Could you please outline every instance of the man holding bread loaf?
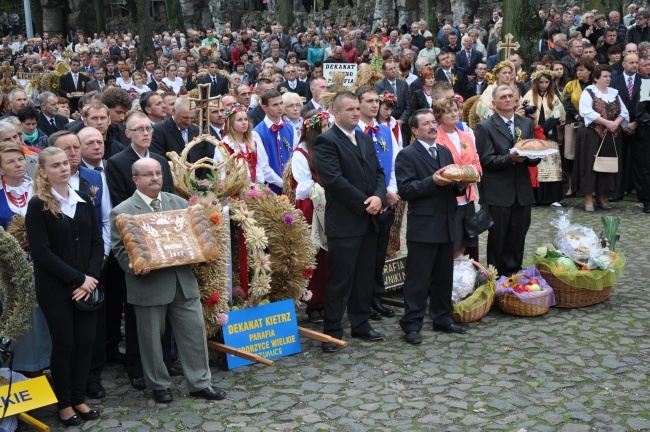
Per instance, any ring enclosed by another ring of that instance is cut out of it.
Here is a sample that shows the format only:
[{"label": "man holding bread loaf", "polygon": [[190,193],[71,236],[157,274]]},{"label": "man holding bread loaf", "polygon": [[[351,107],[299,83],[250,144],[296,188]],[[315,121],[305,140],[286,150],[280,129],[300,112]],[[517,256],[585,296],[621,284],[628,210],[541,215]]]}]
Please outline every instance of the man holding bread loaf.
[{"label": "man holding bread loaf", "polygon": [[151,158],[141,158],[132,165],[133,180],[137,189],[131,197],[114,208],[111,214],[111,242],[114,255],[125,273],[127,289],[127,302],[133,305],[136,317],[138,338],[146,386],[152,390],[155,401],[159,403],[170,403],[173,399],[170,389],[170,377],[163,359],[161,341],[165,328],[165,321],[168,316],[175,335],[190,395],[210,400],[220,400],[226,397],[226,392],[211,385],[211,374],[208,362],[207,342],[197,282],[193,274],[191,265],[182,265],[153,270],[134,271],[124,242],[114,218],[121,214],[135,215],[163,211],[183,209],[188,207],[187,201],[173,194],[161,191],[163,183],[163,173],[160,162]]},{"label": "man holding bread loaf", "polygon": [[487,245],[487,263],[495,266],[500,275],[511,275],[521,270],[526,235],[531,223],[532,205],[535,199],[528,167],[538,165],[541,159],[533,160],[517,154],[513,147],[521,140],[533,138],[533,120],[514,113],[519,104],[517,95],[509,85],[498,85],[493,92],[494,114],[477,125],[476,130],[477,149],[483,171],[483,192],[485,201],[489,208],[494,224],[489,231]]},{"label": "man holding bread loaf", "polygon": [[451,316],[452,310],[453,257],[456,228],[455,217],[457,206],[457,197],[465,193],[465,183],[445,178],[445,167],[453,164],[453,156],[447,148],[436,144],[437,134],[437,124],[431,109],[422,109],[415,112],[408,121],[416,140],[396,155],[395,170],[399,196],[408,202],[407,227],[406,238],[408,251],[405,282],[403,287],[404,299],[404,316],[400,321],[405,341],[411,344],[420,344],[422,340],[420,334],[429,295],[429,315],[433,323],[433,330],[449,333],[465,333],[467,329],[453,323]]}]

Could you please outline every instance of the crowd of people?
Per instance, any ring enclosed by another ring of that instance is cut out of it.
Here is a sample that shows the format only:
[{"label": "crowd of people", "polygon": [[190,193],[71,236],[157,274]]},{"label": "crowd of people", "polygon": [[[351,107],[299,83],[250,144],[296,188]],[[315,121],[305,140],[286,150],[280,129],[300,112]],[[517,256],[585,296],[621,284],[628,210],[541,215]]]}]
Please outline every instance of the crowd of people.
[{"label": "crowd of people", "polygon": [[[234,30],[228,25],[220,35],[211,29],[165,32],[148,40],[130,32],[41,36],[28,40],[20,35],[1,38],[0,51],[14,73],[69,69],[47,92],[16,87],[7,94],[7,110],[0,120],[0,223],[6,230],[15,214],[25,217],[27,237],[18,239],[33,261],[39,307],[32,314],[30,331],[15,341],[15,369],[34,375],[50,367],[61,423],[74,426],[101,416],[84,399],[106,397],[100,374],[106,362],[123,364],[133,389],[150,389],[156,402],[171,403],[170,376],[185,375],[191,395],[212,400],[224,399],[225,392],[212,385],[197,284],[189,266],[133,273],[114,219],[119,213],[137,214],[185,208],[189,204],[176,195],[167,155],[204,133],[217,138],[225,153],[208,144],[194,147],[189,159],[235,157],[245,162],[251,184],[265,185],[278,194],[291,188],[319,247],[306,310],[308,321],[323,324],[325,334],[341,339],[346,309],[353,337],[374,341],[385,339],[369,322],[396,315],[380,301],[384,290],[382,273],[389,236],[400,209],[407,202],[405,310],[400,322],[406,342],[419,345],[428,296],[432,330],[463,334],[467,330],[450,319],[453,260],[478,244],[465,232],[465,219],[474,214],[476,200],[488,205],[494,226],[489,230],[486,261],[506,276],[520,270],[534,203],[561,206],[565,197],[584,192],[584,210],[611,209],[611,204],[634,190],[646,213],[650,212],[650,157],[642,143],[650,131],[650,116],[640,97],[641,79],[650,73],[650,37],[647,30],[648,12],[631,6],[627,27],[616,10],[605,16],[572,9],[563,15],[553,9],[539,13],[544,29],[539,45],[539,60],[526,69],[519,53],[499,62],[497,49],[503,21],[496,10],[487,22],[463,16],[457,25],[438,14],[440,31],[432,34],[424,20],[392,28],[386,20],[379,26],[325,23],[285,34],[280,24]],[[361,74],[377,54],[381,57],[381,79],[349,91],[331,84],[323,76],[323,63],[356,63]],[[516,142],[534,137],[551,140],[562,154],[539,162],[511,151]],[[196,125],[197,111],[187,94],[199,84],[210,84],[210,116],[203,132]],[[449,164],[469,166],[482,176],[482,187],[443,177]],[[600,172],[594,168],[595,155],[618,156],[618,172]],[[473,98],[477,121],[473,129],[462,118],[464,100]],[[80,307],[98,289],[105,295],[100,308]],[[155,56],[141,58],[139,47],[150,43]],[[336,352],[339,346],[323,342],[324,352]],[[180,353],[181,368],[174,361],[174,345]]]}]

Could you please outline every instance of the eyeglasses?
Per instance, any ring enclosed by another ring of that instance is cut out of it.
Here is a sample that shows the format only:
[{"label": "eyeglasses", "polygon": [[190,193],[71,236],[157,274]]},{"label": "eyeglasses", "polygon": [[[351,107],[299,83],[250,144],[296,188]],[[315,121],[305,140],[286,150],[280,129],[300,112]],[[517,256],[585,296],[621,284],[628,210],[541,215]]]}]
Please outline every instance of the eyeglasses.
[{"label": "eyeglasses", "polygon": [[127,130],[134,132],[142,133],[146,131],[147,133],[151,133],[153,129],[153,127],[149,126],[145,127],[139,127]]},{"label": "eyeglasses", "polygon": [[158,171],[154,172],[137,175],[137,177],[153,178],[154,177],[162,177],[163,173],[161,171]]}]

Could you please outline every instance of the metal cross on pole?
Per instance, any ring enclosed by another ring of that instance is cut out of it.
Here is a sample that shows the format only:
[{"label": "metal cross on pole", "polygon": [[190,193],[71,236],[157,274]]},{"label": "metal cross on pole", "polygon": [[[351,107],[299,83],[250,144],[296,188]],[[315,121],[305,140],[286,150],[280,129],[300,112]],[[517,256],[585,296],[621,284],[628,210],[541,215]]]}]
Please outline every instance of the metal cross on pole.
[{"label": "metal cross on pole", "polygon": [[211,83],[206,84],[198,84],[197,87],[199,95],[196,99],[191,97],[189,99],[190,102],[195,102],[195,106],[194,108],[198,109],[200,113],[199,118],[199,134],[203,134],[203,119],[209,124],[210,107],[209,104],[212,101],[217,101],[221,99],[220,95],[212,97],[208,96],[210,95]]},{"label": "metal cross on pole", "polygon": [[505,60],[508,60],[512,52],[510,51],[515,51],[520,48],[520,44],[517,42],[513,42],[514,37],[511,33],[507,33],[504,38],[505,42],[499,42],[497,45],[497,51],[505,50]]}]

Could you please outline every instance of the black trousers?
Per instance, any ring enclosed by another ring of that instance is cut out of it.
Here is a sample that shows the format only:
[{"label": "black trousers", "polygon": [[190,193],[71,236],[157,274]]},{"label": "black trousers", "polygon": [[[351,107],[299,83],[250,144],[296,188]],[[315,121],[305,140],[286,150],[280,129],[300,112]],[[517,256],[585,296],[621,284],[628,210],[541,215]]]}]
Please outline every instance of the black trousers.
[{"label": "black trousers", "polygon": [[619,161],[619,170],[616,176],[616,184],[615,193],[623,195],[633,187],[633,174],[634,176],[633,167],[632,150],[638,141],[637,134],[632,135],[622,134],[622,146],[620,147],[620,151],[618,155]]},{"label": "black trousers", "polygon": [[441,243],[426,243],[411,241],[407,241],[408,256],[406,262],[406,271],[405,282],[403,286],[404,304],[404,315],[400,321],[400,326],[405,333],[411,331],[421,332],[428,296],[430,297],[429,306],[429,315],[434,325],[445,327],[452,323],[451,315],[452,311],[451,297],[453,280],[453,242]]},{"label": "black trousers", "polygon": [[643,203],[650,203],[650,144],[650,126],[641,125],[637,129],[635,134],[636,138],[630,149],[632,162],[632,175],[634,188],[637,193],[638,200]]},{"label": "black trousers", "polygon": [[518,272],[521,268],[524,252],[526,235],[531,223],[532,205],[520,206],[515,198],[514,204],[510,207],[489,206],[491,216],[494,222],[493,226],[489,231],[487,243],[487,263],[493,265],[497,268],[499,275],[505,275],[509,276]]},{"label": "black trousers", "polygon": [[113,355],[118,352],[118,346],[122,339],[122,332],[121,328],[122,318],[126,296],[126,286],[124,273],[111,251],[105,267],[108,271],[106,283],[107,289],[105,292],[106,314],[106,351],[109,356]]},{"label": "black trousers", "polygon": [[101,382],[101,374],[105,365],[107,348],[106,341],[106,323],[107,299],[108,295],[106,287],[107,287],[108,265],[105,265],[100,274],[98,288],[103,290],[104,294],[104,301],[101,308],[97,311],[96,330],[91,362],[90,369],[87,378],[87,383]]},{"label": "black trousers", "polygon": [[58,400],[57,405],[59,410],[84,403],[87,377],[90,368],[96,329],[97,312],[84,312],[76,309],[72,300],[66,300],[52,305],[40,305],[51,335],[52,349],[50,367],[55,395]]},{"label": "black trousers", "polygon": [[385,264],[387,249],[390,237],[391,228],[395,218],[393,209],[389,209],[379,217],[379,233],[377,239],[376,259],[375,270],[375,279],[373,293],[373,298],[380,298],[385,292],[385,288],[383,274],[383,269]]},{"label": "black trousers", "polygon": [[328,258],[329,276],[325,285],[325,306],[324,333],[339,339],[343,336],[342,320],[346,307],[352,331],[362,333],[370,331],[371,327],[368,321],[370,314],[370,303],[373,293],[373,282],[375,274],[375,267],[377,243],[377,235],[371,225],[364,236],[340,238],[328,237]]}]

